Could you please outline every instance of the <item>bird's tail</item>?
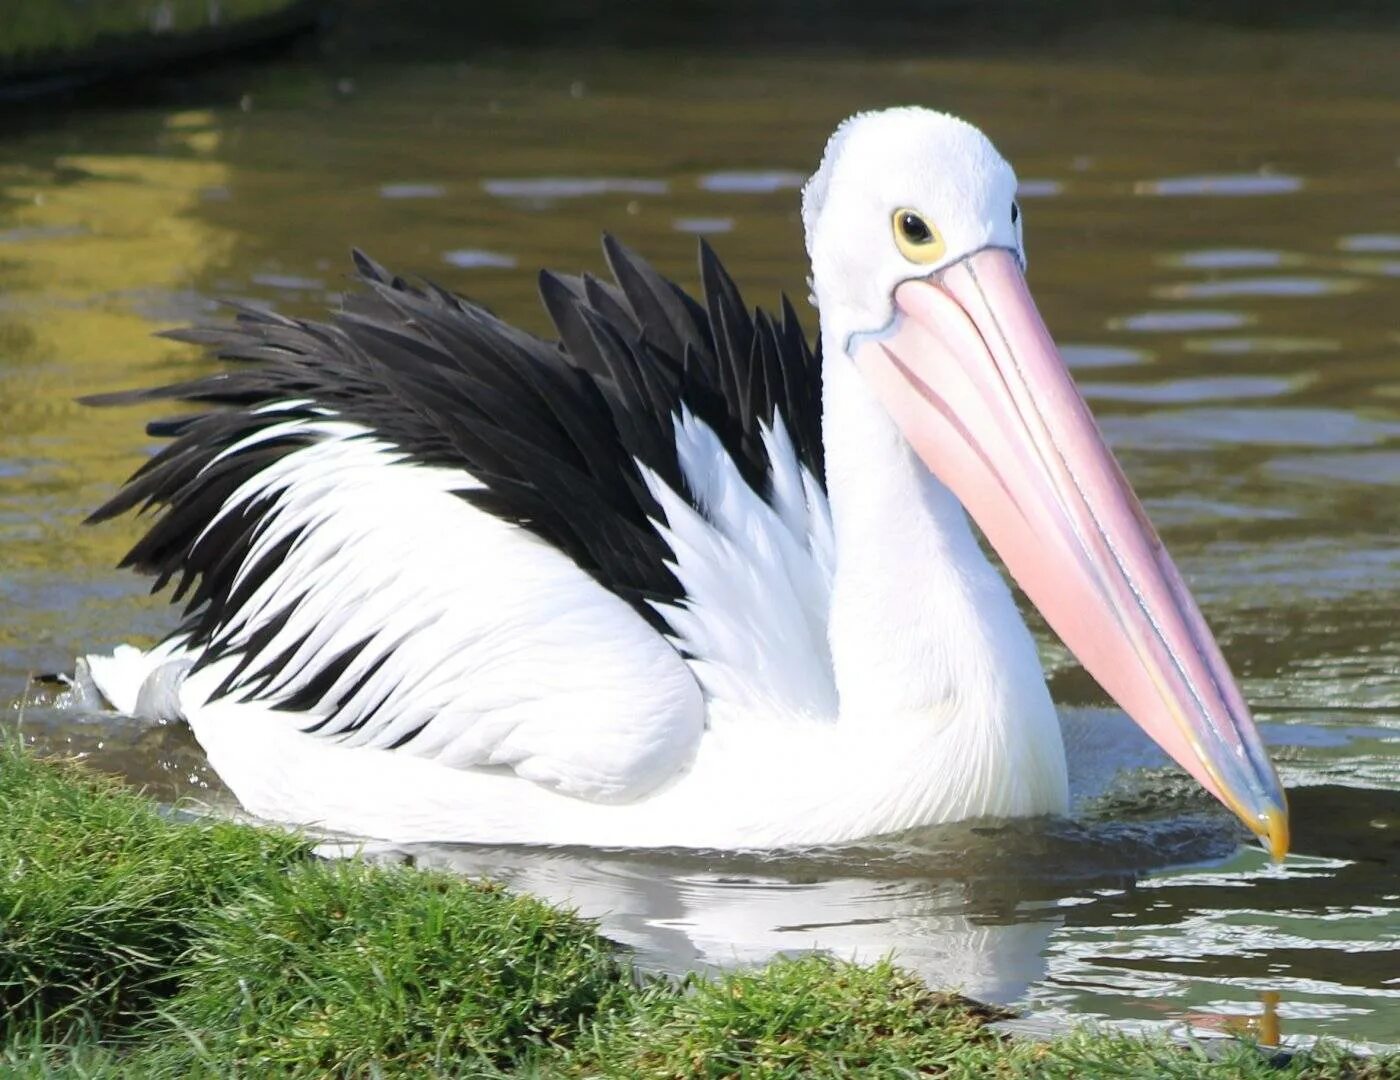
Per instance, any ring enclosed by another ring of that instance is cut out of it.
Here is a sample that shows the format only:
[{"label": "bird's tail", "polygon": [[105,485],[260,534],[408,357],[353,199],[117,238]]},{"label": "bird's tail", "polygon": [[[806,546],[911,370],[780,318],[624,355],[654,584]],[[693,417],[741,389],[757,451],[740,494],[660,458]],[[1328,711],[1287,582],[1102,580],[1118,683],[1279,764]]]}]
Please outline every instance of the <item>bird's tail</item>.
[{"label": "bird's tail", "polygon": [[146,651],[127,645],[118,646],[111,655],[91,654],[78,658],[70,685],[79,693],[93,688],[103,701],[119,712],[140,719],[166,721],[184,718],[179,702],[179,689],[196,657],[185,649],[185,640],[177,635]]}]

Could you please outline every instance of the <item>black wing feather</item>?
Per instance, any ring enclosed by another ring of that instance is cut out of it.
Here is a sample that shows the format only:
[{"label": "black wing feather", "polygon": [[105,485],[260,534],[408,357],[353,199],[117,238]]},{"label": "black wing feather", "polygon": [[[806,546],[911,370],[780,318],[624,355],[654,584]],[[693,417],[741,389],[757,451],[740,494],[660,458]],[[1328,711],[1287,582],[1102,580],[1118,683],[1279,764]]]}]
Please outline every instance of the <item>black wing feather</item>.
[{"label": "black wing feather", "polygon": [[[820,365],[785,297],[779,320],[746,309],[736,286],[709,245],[699,247],[704,303],[688,295],[619,242],[605,236],[603,250],[616,283],[542,272],[538,288],[559,340],[546,342],[505,323],[480,306],[430,284],[410,283],[356,250],[352,257],[363,287],[325,322],[299,320],[243,305],[230,325],[187,327],[164,336],[210,348],[231,367],[187,382],[85,398],[97,406],[179,399],[210,410],[151,422],[149,434],[172,440],[88,520],[101,521],[132,509],[164,508],[122,562],[156,578],[156,588],[176,581],[174,600],[185,600],[186,620],[180,631],[211,660],[236,650],[243,659],[218,692],[254,690],[274,676],[277,664],[245,669],[281,628],[294,604],[254,629],[254,640],[236,648],[213,640],[257,587],[261,574],[234,583],[277,500],[263,497],[219,518],[219,512],[237,487],[309,441],[293,434],[266,440],[216,461],[233,444],[287,421],[335,418],[360,425],[419,463],[464,470],[486,486],[460,495],[482,509],[522,525],[562,550],[659,628],[664,628],[650,602],[681,600],[681,588],[666,563],[671,554],[651,523],[660,512],[635,463],[640,461],[685,496],[672,423],[684,407],[716,431],[750,485],[767,498],[768,464],[759,429],[780,417],[803,464],[823,483],[820,435]],[[310,703],[327,693],[353,658],[348,652],[327,663],[292,699]],[[259,565],[276,566],[296,540],[290,535]]]}]

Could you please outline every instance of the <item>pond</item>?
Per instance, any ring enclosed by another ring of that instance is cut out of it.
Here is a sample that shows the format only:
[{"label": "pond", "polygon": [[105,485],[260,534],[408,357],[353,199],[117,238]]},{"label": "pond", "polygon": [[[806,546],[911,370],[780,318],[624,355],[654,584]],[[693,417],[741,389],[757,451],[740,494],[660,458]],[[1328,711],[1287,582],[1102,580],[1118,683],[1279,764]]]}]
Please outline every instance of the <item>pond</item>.
[{"label": "pond", "polygon": [[667,970],[750,962],[816,947],[872,959],[889,951],[936,984],[1050,1013],[1400,1044],[1400,257],[1400,30],[1302,19],[1281,27],[1042,20],[1004,33],[991,15],[954,15],[923,37],[806,26],[801,46],[775,50],[782,21],[773,16],[738,48],[720,26],[613,37],[580,26],[490,45],[441,19],[418,26],[355,4],[332,35],[281,55],[0,113],[0,691],[39,746],[78,751],[162,796],[229,804],[187,732],[25,700],[29,673],[70,669],[75,653],[159,637],[174,615],[116,564],[139,531],[134,519],[91,529],[79,523],[152,449],[133,411],[83,409],[74,397],[207,371],[207,360],[151,332],[216,315],[218,298],[238,298],[309,316],[338,301],[352,242],[401,272],[426,275],[539,332],[547,325],[533,290],[537,267],[601,270],[598,232],[609,230],[694,287],[696,233],[713,242],[753,303],[807,295],[796,191],[837,120],[863,107],[919,102],[958,112],[986,129],[1020,172],[1032,289],[1108,436],[1216,630],[1291,789],[1296,853],[1273,866],[1201,792],[1152,752],[1038,623],[1037,632],[1071,741],[1077,816],[1062,824],[980,823],[854,847],[770,858],[446,848],[392,854],[496,876],[594,915],[647,966]]}]

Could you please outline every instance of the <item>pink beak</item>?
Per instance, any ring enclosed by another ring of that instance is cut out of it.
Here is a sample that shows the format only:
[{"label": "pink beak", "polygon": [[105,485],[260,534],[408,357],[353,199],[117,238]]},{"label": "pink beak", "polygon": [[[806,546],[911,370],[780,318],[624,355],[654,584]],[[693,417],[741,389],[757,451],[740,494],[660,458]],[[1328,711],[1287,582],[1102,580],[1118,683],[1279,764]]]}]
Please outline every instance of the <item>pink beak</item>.
[{"label": "pink beak", "polygon": [[988,247],[925,279],[905,281],[895,291],[896,320],[884,334],[854,342],[853,357],[921,460],[963,503],[1022,589],[1093,677],[1158,744],[1257,834],[1276,859],[1286,854],[1290,838],[1286,798],[1241,693],[1198,607],[1107,446],[1034,305],[1014,254]]}]

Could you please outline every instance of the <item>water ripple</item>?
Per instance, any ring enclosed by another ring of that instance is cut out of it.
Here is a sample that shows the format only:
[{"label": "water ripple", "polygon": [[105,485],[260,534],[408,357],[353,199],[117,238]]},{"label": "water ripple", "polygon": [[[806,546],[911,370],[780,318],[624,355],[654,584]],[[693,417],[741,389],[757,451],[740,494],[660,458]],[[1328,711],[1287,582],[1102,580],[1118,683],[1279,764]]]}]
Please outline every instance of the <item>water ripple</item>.
[{"label": "water ripple", "polygon": [[1276,268],[1284,265],[1286,260],[1284,253],[1270,249],[1213,248],[1168,255],[1161,260],[1163,265],[1192,269],[1253,269]]},{"label": "water ripple", "polygon": [[1132,366],[1141,364],[1151,359],[1151,354],[1143,350],[1122,346],[1086,344],[1065,344],[1060,347],[1062,357],[1071,368],[1102,368]]},{"label": "water ripple", "polygon": [[1391,486],[1400,486],[1400,451],[1374,451],[1374,452],[1302,455],[1276,458],[1267,464],[1268,470],[1293,480],[1311,480],[1332,484],[1338,481]]},{"label": "water ripple", "polygon": [[513,256],[482,249],[463,248],[444,252],[443,261],[452,266],[463,269],[491,268],[510,269],[517,267],[517,259]]},{"label": "water ripple", "polygon": [[266,287],[284,291],[301,291],[321,289],[326,286],[323,280],[296,275],[271,272],[253,273],[250,278],[251,282]]},{"label": "water ripple", "polygon": [[1305,185],[1302,178],[1284,174],[1246,173],[1187,176],[1141,181],[1134,185],[1134,193],[1158,196],[1253,196],[1286,194],[1298,191]]},{"label": "water ripple", "polygon": [[1103,418],[1101,427],[1114,445],[1157,451],[1201,449],[1224,444],[1270,446],[1370,446],[1400,436],[1400,423],[1366,419],[1340,409],[1318,408],[1249,408],[1207,407],[1191,409],[1166,410],[1139,416],[1111,416]]},{"label": "water ripple", "polygon": [[424,199],[442,198],[446,193],[445,185],[437,183],[409,182],[386,183],[380,186],[379,193],[381,198],[391,200]]},{"label": "water ripple", "polygon": [[1149,333],[1177,333],[1206,330],[1222,330],[1239,328],[1248,325],[1254,320],[1244,313],[1214,310],[1179,310],[1175,311],[1146,311],[1112,320],[1108,323],[1110,328]]},{"label": "water ripple", "polygon": [[1057,196],[1063,192],[1064,184],[1058,180],[1029,178],[1019,181],[1016,195],[1020,198],[1041,198]]},{"label": "water ripple", "polygon": [[1297,380],[1271,376],[1224,376],[1179,379],[1161,383],[1137,383],[1089,382],[1081,384],[1081,390],[1087,398],[1113,402],[1178,404],[1212,401],[1253,399],[1282,396],[1296,388]]},{"label": "water ripple", "polygon": [[1353,272],[1371,275],[1378,275],[1388,277],[1400,277],[1400,260],[1372,258],[1347,259],[1342,265],[1346,269]]},{"label": "water ripple", "polygon": [[727,170],[702,175],[697,182],[699,187],[710,192],[728,194],[765,194],[800,188],[807,178],[801,173],[785,170]]},{"label": "water ripple", "polygon": [[1244,336],[1217,338],[1195,338],[1185,342],[1185,348],[1191,352],[1221,355],[1277,354],[1282,355],[1315,352],[1335,352],[1341,348],[1341,343],[1330,339],[1314,338]]},{"label": "water ripple", "polygon": [[1365,284],[1353,278],[1292,276],[1238,278],[1174,284],[1157,287],[1152,291],[1155,296],[1168,299],[1213,299],[1243,296],[1272,297],[1309,297],[1350,293],[1363,288]]},{"label": "water ripple", "polygon": [[1400,234],[1360,234],[1342,237],[1337,245],[1341,250],[1359,253],[1391,253],[1400,252]]},{"label": "water ripple", "polygon": [[651,195],[656,196],[668,194],[669,186],[666,181],[652,178],[604,177],[536,177],[490,179],[483,181],[481,186],[486,193],[496,197],[534,199],[580,198],[611,194]]},{"label": "water ripple", "polygon": [[734,224],[733,218],[723,217],[681,217],[673,220],[673,228],[678,232],[702,235],[726,233],[732,231]]},{"label": "water ripple", "polygon": [[1192,524],[1215,521],[1253,521],[1298,519],[1298,512],[1283,508],[1240,504],[1188,495],[1178,495],[1170,497],[1145,499],[1144,504],[1152,521],[1159,527]]},{"label": "water ripple", "polygon": [[76,224],[24,226],[0,230],[0,244],[8,244],[69,238],[83,235],[88,231],[85,226]]}]

